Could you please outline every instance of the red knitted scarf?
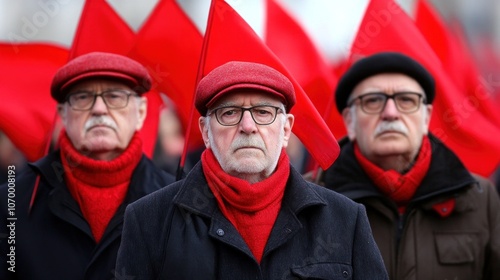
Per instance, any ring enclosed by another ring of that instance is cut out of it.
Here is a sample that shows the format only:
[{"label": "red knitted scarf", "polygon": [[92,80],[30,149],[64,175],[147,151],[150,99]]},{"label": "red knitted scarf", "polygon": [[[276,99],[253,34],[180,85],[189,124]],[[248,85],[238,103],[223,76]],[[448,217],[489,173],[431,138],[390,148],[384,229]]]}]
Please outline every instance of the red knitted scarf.
[{"label": "red knitted scarf", "polygon": [[64,168],[65,179],[70,193],[79,205],[82,212],[90,227],[96,243],[99,243],[109,222],[118,208],[124,200],[133,171],[142,157],[142,143],[136,132],[127,149],[118,157],[110,161],[102,161],[92,159],[83,155],[76,150],[71,143],[65,132],[63,132],[60,138],[60,146],[62,163]]},{"label": "red knitted scarf", "polygon": [[401,207],[399,211],[404,211],[404,208],[413,196],[428,170],[431,160],[431,149],[430,142],[427,136],[424,136],[419,153],[411,169],[407,173],[403,174],[391,169],[386,171],[377,166],[363,156],[357,144],[354,142],[354,152],[357,159],[363,169],[368,175],[379,189],[397,203]]},{"label": "red knitted scarf", "polygon": [[216,199],[219,207],[224,215],[235,227],[241,235],[249,247],[257,261],[260,263],[266,243],[279,211],[286,184],[287,179],[290,173],[289,159],[284,149],[282,151],[278,163],[276,171],[269,177],[263,181],[251,184],[249,182],[227,174],[222,169],[211,150],[208,149],[203,152],[201,160],[203,171],[207,180],[208,184]]}]

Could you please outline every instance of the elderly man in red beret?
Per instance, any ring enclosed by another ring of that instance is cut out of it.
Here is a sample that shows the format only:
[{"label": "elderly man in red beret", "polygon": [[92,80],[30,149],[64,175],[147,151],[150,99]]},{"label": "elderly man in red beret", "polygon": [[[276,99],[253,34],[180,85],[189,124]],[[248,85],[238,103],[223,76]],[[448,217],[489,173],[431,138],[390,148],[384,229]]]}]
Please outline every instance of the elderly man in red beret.
[{"label": "elderly man in red beret", "polygon": [[[135,61],[120,55],[96,52],[80,56],[69,62],[56,73],[51,88],[52,97],[58,102],[57,109],[64,126],[59,139],[59,149],[31,165],[27,173],[17,176],[14,190],[6,184],[0,188],[0,197],[6,200],[1,203],[1,221],[13,224],[11,228],[2,226],[0,279],[104,279],[119,278],[121,272],[114,269],[121,236],[125,206],[141,197],[173,182],[174,177],[156,168],[142,152],[142,143],[137,133],[142,127],[146,114],[146,99],[142,95],[150,90],[151,80],[146,69]],[[9,193],[15,193],[15,220],[8,220],[7,198]]]},{"label": "elderly man in red beret", "polygon": [[454,153],[428,131],[435,94],[434,79],[426,69],[412,58],[398,52],[382,52],[364,58],[356,62],[340,79],[335,95],[337,108],[342,115],[348,132],[348,137],[341,141],[342,152],[335,163],[324,174],[325,186],[365,205],[374,236],[382,254],[390,279],[397,280],[464,279],[500,280],[500,203],[498,195],[490,182],[470,173]]},{"label": "elderly man in red beret", "polygon": [[285,151],[291,134],[294,118],[290,111],[296,102],[293,84],[282,74],[269,66],[256,63],[233,61],[219,66],[202,79],[197,88],[194,104],[201,115],[199,122],[206,148],[199,162],[185,178],[128,206],[126,211],[123,236],[117,262],[117,270],[135,279],[366,279],[388,279],[380,254],[375,245],[363,206],[329,190],[305,181],[291,165]]}]

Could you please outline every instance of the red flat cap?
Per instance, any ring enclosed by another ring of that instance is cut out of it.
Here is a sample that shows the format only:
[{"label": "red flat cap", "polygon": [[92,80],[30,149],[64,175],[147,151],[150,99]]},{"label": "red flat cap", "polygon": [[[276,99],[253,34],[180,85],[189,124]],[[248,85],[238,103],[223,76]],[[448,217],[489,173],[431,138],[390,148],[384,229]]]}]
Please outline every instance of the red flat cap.
[{"label": "red flat cap", "polygon": [[76,83],[91,78],[108,78],[122,82],[128,86],[140,95],[150,90],[151,86],[151,78],[146,68],[139,63],[125,56],[111,53],[97,52],[94,52],[82,55],[70,61],[56,72],[51,85],[51,96],[60,103],[65,102],[66,96],[70,87]]},{"label": "red flat cap", "polygon": [[293,85],[288,78],[278,71],[266,65],[252,62],[232,61],[217,67],[200,80],[196,91],[195,102],[195,107],[202,116],[205,116],[209,108],[218,100],[226,94],[240,90],[254,90],[261,92],[268,93],[281,99],[285,106],[288,113],[295,103],[296,99]]}]

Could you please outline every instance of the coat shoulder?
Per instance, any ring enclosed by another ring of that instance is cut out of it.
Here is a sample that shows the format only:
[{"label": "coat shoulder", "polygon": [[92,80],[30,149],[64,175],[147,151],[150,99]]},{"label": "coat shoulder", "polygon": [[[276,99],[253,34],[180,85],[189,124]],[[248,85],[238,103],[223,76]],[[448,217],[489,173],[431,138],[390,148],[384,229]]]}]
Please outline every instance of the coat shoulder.
[{"label": "coat shoulder", "polygon": [[323,198],[331,205],[338,205],[339,207],[356,208],[357,208],[363,205],[359,203],[358,203],[344,195],[335,191],[319,185],[312,183],[308,182],[308,185]]},{"label": "coat shoulder", "polygon": [[324,217],[325,221],[343,220],[348,221],[348,220],[352,221],[356,220],[359,214],[366,212],[365,208],[361,203],[356,202],[344,195],[332,190],[322,186],[313,183],[307,182],[308,187],[310,188],[311,192],[315,193],[319,199],[323,201],[324,206],[321,211],[316,213],[319,215],[325,215]]},{"label": "coat shoulder", "polygon": [[182,185],[181,181],[174,182],[158,190],[148,194],[141,198],[133,202],[126,207],[132,209],[136,212],[140,212],[149,211],[152,209],[164,209],[169,208],[169,206]]}]

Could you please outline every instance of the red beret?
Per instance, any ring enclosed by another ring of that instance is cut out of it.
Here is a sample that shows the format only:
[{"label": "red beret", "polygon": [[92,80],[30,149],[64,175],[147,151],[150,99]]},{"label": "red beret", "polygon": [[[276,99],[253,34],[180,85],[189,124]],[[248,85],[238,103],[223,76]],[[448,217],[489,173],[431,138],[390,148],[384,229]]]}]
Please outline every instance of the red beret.
[{"label": "red beret", "polygon": [[271,94],[281,99],[285,106],[288,113],[296,101],[296,99],[293,85],[288,78],[278,71],[266,65],[252,62],[231,61],[216,68],[201,79],[196,90],[195,103],[196,108],[201,115],[205,116],[209,108],[225,94],[239,90],[246,90],[251,89]]},{"label": "red beret", "polygon": [[51,96],[60,103],[65,102],[67,91],[72,85],[85,79],[94,78],[108,78],[121,81],[139,94],[142,94],[149,91],[151,87],[151,78],[146,68],[139,63],[125,56],[111,53],[97,52],[93,52],[76,57],[70,61],[56,72],[51,85]]}]

